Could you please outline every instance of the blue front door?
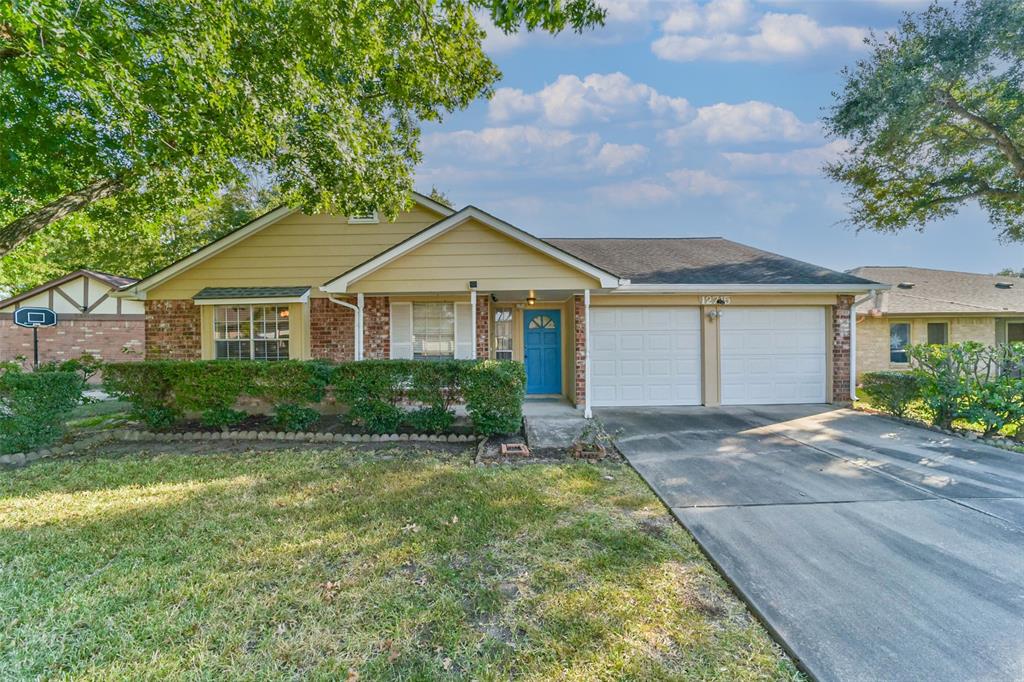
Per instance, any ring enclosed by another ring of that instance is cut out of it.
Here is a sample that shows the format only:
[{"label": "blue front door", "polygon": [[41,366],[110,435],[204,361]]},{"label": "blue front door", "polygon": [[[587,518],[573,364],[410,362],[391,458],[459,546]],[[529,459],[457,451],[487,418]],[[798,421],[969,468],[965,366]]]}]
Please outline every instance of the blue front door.
[{"label": "blue front door", "polygon": [[524,313],[524,355],[527,378],[526,394],[561,394],[561,339],[560,310],[529,310]]}]

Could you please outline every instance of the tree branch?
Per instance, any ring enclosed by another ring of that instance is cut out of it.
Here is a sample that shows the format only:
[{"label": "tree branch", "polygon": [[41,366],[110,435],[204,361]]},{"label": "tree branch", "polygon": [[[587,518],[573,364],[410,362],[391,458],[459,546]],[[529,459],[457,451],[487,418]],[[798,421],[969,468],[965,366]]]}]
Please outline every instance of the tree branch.
[{"label": "tree branch", "polygon": [[7,224],[0,228],[0,257],[4,256],[17,245],[38,231],[59,220],[87,207],[97,201],[116,195],[124,189],[124,182],[118,178],[101,178],[74,192],[68,194]]},{"label": "tree branch", "polygon": [[939,102],[955,113],[982,127],[992,135],[996,146],[1007,158],[1013,167],[1017,176],[1024,180],[1024,156],[1002,127],[971,111],[958,101],[949,90],[939,90],[936,95]]}]

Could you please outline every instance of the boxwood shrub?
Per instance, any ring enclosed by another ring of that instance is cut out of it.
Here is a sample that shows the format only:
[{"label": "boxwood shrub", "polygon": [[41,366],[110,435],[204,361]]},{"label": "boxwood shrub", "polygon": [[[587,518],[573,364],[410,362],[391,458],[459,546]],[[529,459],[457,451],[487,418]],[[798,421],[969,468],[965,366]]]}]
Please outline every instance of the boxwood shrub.
[{"label": "boxwood shrub", "polygon": [[861,378],[861,393],[869,399],[874,407],[898,417],[904,417],[912,403],[921,397],[922,379],[918,374],[911,372],[887,371],[865,372]]},{"label": "boxwood shrub", "polygon": [[4,454],[38,449],[50,445],[64,434],[65,422],[70,411],[81,401],[84,384],[82,377],[75,371],[53,371],[26,373],[13,364],[0,368],[0,453]]},{"label": "boxwood shrub", "polygon": [[275,404],[275,424],[289,430],[302,430],[316,423],[308,406],[321,401],[330,389],[338,402],[348,407],[347,415],[353,424],[372,433],[394,433],[404,424],[421,431],[444,432],[454,423],[453,404],[464,401],[476,432],[487,434],[517,431],[521,426],[525,379],[522,363],[490,361],[455,361],[371,360],[330,365],[319,361],[289,361],[270,363],[246,361],[154,361],[109,364],[104,372],[108,390],[133,404],[135,414],[154,428],[166,428],[187,412],[199,412],[204,425],[227,426],[245,417],[235,409],[239,398],[248,395]]}]

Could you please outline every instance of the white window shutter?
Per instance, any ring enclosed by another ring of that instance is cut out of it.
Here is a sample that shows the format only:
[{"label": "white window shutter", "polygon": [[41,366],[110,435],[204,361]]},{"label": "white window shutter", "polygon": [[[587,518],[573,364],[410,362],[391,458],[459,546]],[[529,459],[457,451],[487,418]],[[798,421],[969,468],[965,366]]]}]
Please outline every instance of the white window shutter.
[{"label": "white window shutter", "polygon": [[455,359],[472,359],[473,355],[474,333],[474,326],[472,316],[472,308],[470,303],[456,303],[454,307],[455,311]]},{"label": "white window shutter", "polygon": [[390,304],[390,359],[413,359],[412,326],[412,304],[407,302],[399,302]]}]

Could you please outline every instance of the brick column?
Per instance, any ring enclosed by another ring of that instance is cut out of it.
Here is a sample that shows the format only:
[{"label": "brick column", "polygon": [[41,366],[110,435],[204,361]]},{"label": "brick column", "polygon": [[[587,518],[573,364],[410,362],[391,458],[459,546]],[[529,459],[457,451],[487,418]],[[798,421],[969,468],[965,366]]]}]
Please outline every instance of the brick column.
[{"label": "brick column", "polygon": [[[309,324],[311,358],[336,362],[353,361],[355,356],[355,311],[325,298],[316,297],[309,300],[310,326]],[[355,297],[345,297],[346,302],[355,304]]]},{"label": "brick column", "polygon": [[363,349],[365,359],[390,359],[390,301],[388,296],[381,297],[364,297],[364,325],[363,332],[364,336]]},{"label": "brick column", "polygon": [[836,403],[850,403],[851,341],[851,312],[854,296],[838,296],[836,305],[832,306],[832,401]]},{"label": "brick column", "polygon": [[577,294],[574,298],[574,359],[575,381],[575,403],[577,407],[583,407],[585,403],[586,389],[586,371],[585,367],[587,350],[586,345],[586,323],[584,297]]},{"label": "brick column", "polygon": [[196,360],[201,359],[201,310],[192,300],[146,300],[144,304],[146,312],[145,327],[145,355],[147,359]]},{"label": "brick column", "polygon": [[478,294],[476,304],[476,319],[475,323],[476,343],[476,351],[478,359],[488,359],[490,356],[490,338],[489,334],[490,324],[490,297],[486,294]]}]

